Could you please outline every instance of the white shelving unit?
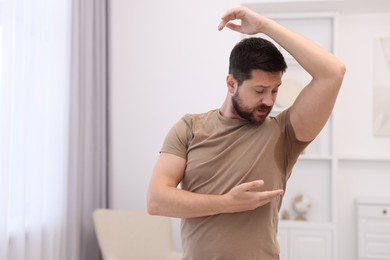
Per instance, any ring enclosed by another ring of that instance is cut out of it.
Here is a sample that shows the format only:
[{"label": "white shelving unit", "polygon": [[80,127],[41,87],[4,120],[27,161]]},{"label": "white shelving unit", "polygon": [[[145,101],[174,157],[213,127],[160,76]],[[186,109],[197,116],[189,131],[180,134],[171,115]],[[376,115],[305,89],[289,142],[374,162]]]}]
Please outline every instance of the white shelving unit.
[{"label": "white shelving unit", "polygon": [[[337,243],[336,229],[337,225],[336,202],[337,196],[335,186],[335,182],[340,163],[363,159],[359,157],[338,156],[335,144],[335,127],[332,115],[327,124],[317,138],[305,151],[298,161],[288,182],[282,206],[281,211],[287,210],[293,218],[289,220],[280,220],[278,237],[281,251],[281,260],[307,260],[311,259],[330,260],[337,259],[336,253]],[[286,26],[313,40],[326,49],[337,54],[337,29],[339,16],[345,13],[383,12],[386,7],[390,12],[390,4],[388,0],[357,1],[332,1],[257,1],[242,4],[273,19]],[[288,65],[287,73],[283,76],[283,80],[290,79],[292,83],[300,83],[297,85],[305,85],[310,79],[297,62],[287,55],[285,57]],[[308,221],[295,221],[292,205],[293,198],[299,193],[308,197],[312,203],[312,207],[306,216]],[[389,157],[363,157],[364,160],[379,162],[390,162]],[[283,108],[277,107],[273,114],[280,112]]]},{"label": "white shelving unit", "polygon": [[381,198],[363,197],[357,199],[357,212],[358,244],[358,256],[359,260],[371,259],[373,260],[390,259],[390,246],[389,248],[390,240],[390,198]]}]

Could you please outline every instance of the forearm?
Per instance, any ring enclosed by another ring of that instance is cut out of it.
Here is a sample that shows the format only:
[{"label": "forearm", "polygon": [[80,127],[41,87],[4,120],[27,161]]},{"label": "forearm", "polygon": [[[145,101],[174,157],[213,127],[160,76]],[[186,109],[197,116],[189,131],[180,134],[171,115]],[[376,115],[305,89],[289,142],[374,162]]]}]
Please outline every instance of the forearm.
[{"label": "forearm", "polygon": [[293,126],[297,139],[303,141],[309,141],[314,139],[321,130],[327,121],[335,103],[343,78],[345,71],[345,66],[333,54],[322,48],[310,40],[282,26],[276,22],[266,18],[261,31],[266,34],[274,40],[293,56],[297,61],[312,77],[311,82],[303,89],[291,108],[290,117],[290,121]]},{"label": "forearm", "polygon": [[147,200],[147,205],[149,214],[154,215],[160,215],[181,218],[189,218],[214,215],[224,213],[226,209],[224,196],[222,195],[199,194],[180,189],[173,187],[166,186],[164,187],[160,187],[150,188]]},{"label": "forearm", "polygon": [[148,212],[153,215],[159,215],[182,218],[188,218],[215,215],[225,213],[243,212],[255,209],[268,203],[274,198],[283,194],[283,190],[279,189],[267,191],[256,191],[264,186],[264,181],[260,180],[256,180],[251,182],[243,183],[234,187],[227,193],[222,195],[202,194],[194,193],[171,186],[162,185],[158,182],[152,183],[149,190],[148,197]]},{"label": "forearm", "polygon": [[339,81],[333,86],[339,87],[341,84],[345,69],[344,65],[332,54],[319,46],[310,40],[282,26],[273,20],[267,19],[261,31],[274,40],[295,58],[300,65],[312,76],[314,80],[326,80]]}]

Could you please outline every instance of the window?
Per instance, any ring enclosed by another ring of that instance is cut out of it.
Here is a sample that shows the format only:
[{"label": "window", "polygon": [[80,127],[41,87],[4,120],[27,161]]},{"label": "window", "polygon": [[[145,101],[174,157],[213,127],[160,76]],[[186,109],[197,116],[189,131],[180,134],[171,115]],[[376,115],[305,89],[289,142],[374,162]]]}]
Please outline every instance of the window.
[{"label": "window", "polygon": [[69,1],[3,0],[0,7],[1,22],[0,109],[0,259],[25,259],[25,255],[32,259],[59,259],[61,240],[64,233],[67,187],[68,102],[69,80],[70,12]]}]

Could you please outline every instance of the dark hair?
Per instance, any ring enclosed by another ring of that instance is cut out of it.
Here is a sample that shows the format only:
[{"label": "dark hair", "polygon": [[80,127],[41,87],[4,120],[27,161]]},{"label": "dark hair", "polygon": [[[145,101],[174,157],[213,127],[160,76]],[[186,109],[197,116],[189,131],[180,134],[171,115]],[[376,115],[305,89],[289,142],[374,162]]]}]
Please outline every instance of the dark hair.
[{"label": "dark hair", "polygon": [[244,80],[250,79],[252,70],[257,69],[269,72],[279,72],[277,71],[285,72],[287,65],[282,54],[273,43],[265,39],[256,37],[249,38],[245,38],[235,45],[231,52],[229,62],[229,73],[237,80],[239,87]]}]

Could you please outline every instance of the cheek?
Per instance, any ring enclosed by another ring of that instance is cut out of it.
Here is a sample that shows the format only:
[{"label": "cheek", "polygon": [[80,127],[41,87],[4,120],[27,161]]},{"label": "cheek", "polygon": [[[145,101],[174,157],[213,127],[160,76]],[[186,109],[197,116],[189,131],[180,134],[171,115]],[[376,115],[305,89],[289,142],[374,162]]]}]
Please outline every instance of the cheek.
[{"label": "cheek", "polygon": [[254,108],[260,106],[262,102],[262,98],[258,96],[249,95],[243,98],[244,102],[248,108]]},{"label": "cheek", "polygon": [[262,95],[247,91],[243,89],[242,89],[237,93],[235,93],[236,97],[237,95],[239,99],[241,104],[248,109],[254,109],[261,105],[263,101],[263,99]]},{"label": "cheek", "polygon": [[253,105],[255,105],[261,103],[263,99],[263,95],[262,94],[254,93],[246,93],[245,98],[247,102]]}]

